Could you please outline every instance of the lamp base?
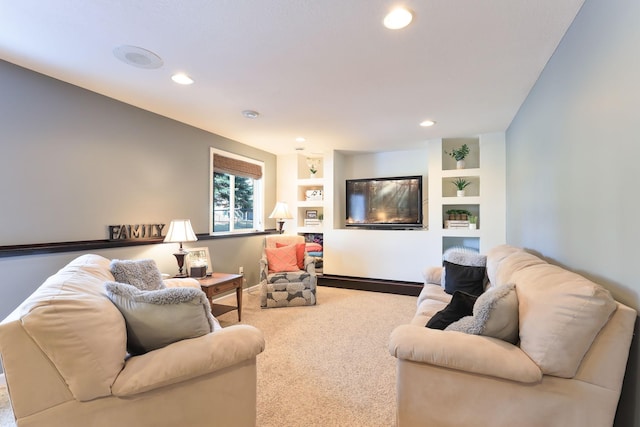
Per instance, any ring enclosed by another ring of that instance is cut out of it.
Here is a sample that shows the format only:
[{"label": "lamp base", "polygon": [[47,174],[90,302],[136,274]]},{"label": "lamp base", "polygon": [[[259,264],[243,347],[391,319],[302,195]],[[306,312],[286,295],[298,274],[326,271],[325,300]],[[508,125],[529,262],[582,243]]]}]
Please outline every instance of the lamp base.
[{"label": "lamp base", "polygon": [[184,259],[188,252],[184,251],[180,251],[173,254],[176,258],[178,265],[179,269],[179,273],[173,277],[177,278],[181,278],[188,277],[186,273],[183,273]]},{"label": "lamp base", "polygon": [[286,221],[282,220],[278,220],[280,221],[277,221],[277,226],[278,224],[277,230],[279,234],[282,234],[284,230],[283,231],[284,222]]}]

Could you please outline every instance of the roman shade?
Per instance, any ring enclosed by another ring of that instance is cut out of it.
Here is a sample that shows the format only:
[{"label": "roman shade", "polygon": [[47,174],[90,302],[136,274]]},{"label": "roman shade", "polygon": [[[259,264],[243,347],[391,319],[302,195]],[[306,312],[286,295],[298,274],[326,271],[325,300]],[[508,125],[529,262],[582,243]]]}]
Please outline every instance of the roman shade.
[{"label": "roman shade", "polygon": [[214,154],[213,159],[213,167],[216,172],[221,172],[233,175],[247,177],[255,179],[260,179],[262,176],[262,169],[260,165],[241,160],[226,157],[218,154]]}]

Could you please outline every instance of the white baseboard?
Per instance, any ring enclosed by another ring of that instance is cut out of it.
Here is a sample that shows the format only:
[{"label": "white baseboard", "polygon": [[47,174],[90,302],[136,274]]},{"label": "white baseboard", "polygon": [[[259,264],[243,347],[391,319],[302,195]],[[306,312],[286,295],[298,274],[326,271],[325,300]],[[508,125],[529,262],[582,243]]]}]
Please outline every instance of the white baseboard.
[{"label": "white baseboard", "polygon": [[260,285],[261,284],[257,284],[255,285],[244,289],[244,292],[252,293],[257,290],[259,289]]}]

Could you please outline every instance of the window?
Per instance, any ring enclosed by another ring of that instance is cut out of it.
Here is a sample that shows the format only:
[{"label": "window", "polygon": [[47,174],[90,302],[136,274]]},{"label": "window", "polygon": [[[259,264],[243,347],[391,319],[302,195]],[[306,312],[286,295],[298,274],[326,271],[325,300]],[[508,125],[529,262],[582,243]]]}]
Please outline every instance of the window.
[{"label": "window", "polygon": [[239,233],[265,230],[262,222],[263,212],[262,208],[263,192],[263,179],[264,163],[241,156],[211,148],[210,162],[211,166],[210,189],[210,234],[229,233]]}]

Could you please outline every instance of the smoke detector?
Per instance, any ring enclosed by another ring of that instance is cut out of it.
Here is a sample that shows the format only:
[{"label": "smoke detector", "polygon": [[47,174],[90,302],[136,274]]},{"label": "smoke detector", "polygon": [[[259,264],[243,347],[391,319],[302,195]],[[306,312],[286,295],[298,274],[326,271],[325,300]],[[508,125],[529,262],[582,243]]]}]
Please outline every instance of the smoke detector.
[{"label": "smoke detector", "polygon": [[115,48],[113,51],[114,56],[126,64],[140,68],[147,69],[156,69],[162,67],[164,61],[155,53],[140,47],[127,45],[123,45]]}]

